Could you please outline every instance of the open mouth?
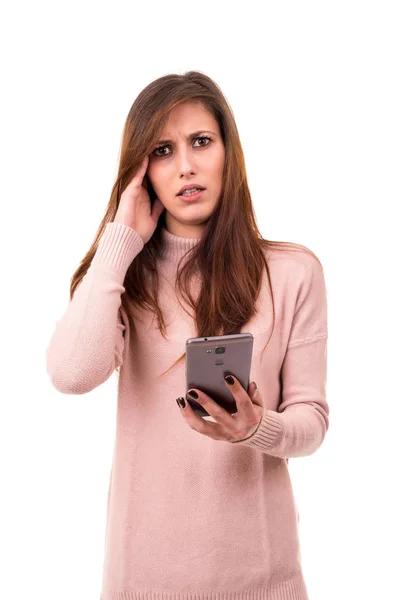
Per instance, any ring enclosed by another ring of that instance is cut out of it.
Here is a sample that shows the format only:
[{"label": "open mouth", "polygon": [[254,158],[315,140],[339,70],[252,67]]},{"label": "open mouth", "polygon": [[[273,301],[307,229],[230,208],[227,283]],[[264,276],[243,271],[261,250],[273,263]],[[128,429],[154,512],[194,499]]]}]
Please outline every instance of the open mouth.
[{"label": "open mouth", "polygon": [[179,195],[180,198],[184,200],[195,200],[201,197],[201,196],[205,190],[197,189],[198,190],[189,193],[187,192],[184,193]]}]

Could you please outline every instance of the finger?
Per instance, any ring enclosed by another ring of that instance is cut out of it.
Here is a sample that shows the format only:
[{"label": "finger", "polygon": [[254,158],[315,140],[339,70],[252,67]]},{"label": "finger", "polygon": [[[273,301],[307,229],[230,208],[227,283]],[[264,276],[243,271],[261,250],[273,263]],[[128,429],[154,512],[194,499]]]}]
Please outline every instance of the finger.
[{"label": "finger", "polygon": [[132,180],[132,183],[136,185],[141,185],[149,163],[149,157],[146,155],[143,160],[140,164],[138,169],[137,170],[135,175]]},{"label": "finger", "polygon": [[[219,439],[218,434],[218,424],[208,421],[206,421],[194,410],[186,399],[185,402],[185,407],[182,407],[180,403],[177,402],[180,407],[180,411],[190,427],[198,432],[208,436],[214,439]],[[185,400],[181,396],[180,400]]]},{"label": "finger", "polygon": [[195,391],[199,397],[194,399],[206,410],[209,415],[215,419],[215,421],[232,432],[234,432],[232,417],[232,415],[209,396],[205,393],[200,390],[193,388],[188,391]]},{"label": "finger", "polygon": [[159,218],[165,207],[158,198],[156,198],[152,207],[152,211],[151,216],[153,220],[158,221]]},{"label": "finger", "polygon": [[257,404],[259,406],[263,406],[262,398],[257,386],[256,382],[252,381],[249,385],[249,396],[251,397],[253,404]]},{"label": "finger", "polygon": [[150,158],[149,160],[149,155],[145,155],[140,166],[141,171],[146,171],[148,165]]},{"label": "finger", "polygon": [[[237,378],[232,375],[229,376],[233,379],[233,385],[229,385],[229,379],[224,378],[225,383],[230,390],[236,402],[238,412],[234,414],[236,415],[236,419],[240,419],[243,417],[249,424],[256,419],[257,415],[253,406],[253,400],[249,393],[246,392]],[[259,393],[257,391],[256,397]]]}]

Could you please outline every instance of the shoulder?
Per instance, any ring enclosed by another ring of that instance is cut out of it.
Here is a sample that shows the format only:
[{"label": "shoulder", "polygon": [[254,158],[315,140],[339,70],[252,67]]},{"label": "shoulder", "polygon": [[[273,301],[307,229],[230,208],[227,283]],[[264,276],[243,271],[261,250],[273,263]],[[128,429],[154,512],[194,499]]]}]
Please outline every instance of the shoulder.
[{"label": "shoulder", "polygon": [[264,254],[267,262],[270,281],[274,291],[283,302],[287,302],[295,308],[303,304],[306,299],[313,298],[316,303],[323,305],[326,301],[326,285],[324,271],[322,264],[316,253],[305,245],[289,242],[268,242],[265,246]]},{"label": "shoulder", "polygon": [[323,275],[323,266],[317,254],[307,246],[293,242],[265,241],[263,244],[263,253],[266,259],[268,265],[272,271],[279,271],[284,273],[297,275],[301,278],[311,278],[319,273]]},{"label": "shoulder", "polygon": [[311,249],[304,245],[295,243],[274,243],[266,248],[266,258],[274,291],[281,302],[283,315],[290,315],[291,328],[291,345],[309,339],[327,335],[327,292],[323,267],[317,255]]}]

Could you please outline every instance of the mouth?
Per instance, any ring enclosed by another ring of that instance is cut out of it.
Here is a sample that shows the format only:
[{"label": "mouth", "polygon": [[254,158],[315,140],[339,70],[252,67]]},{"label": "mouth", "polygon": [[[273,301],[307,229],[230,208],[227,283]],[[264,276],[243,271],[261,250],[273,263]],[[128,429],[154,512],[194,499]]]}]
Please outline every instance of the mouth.
[{"label": "mouth", "polygon": [[182,194],[179,194],[178,197],[187,202],[196,200],[200,198],[204,192],[206,190],[202,189],[200,189],[194,192]]}]

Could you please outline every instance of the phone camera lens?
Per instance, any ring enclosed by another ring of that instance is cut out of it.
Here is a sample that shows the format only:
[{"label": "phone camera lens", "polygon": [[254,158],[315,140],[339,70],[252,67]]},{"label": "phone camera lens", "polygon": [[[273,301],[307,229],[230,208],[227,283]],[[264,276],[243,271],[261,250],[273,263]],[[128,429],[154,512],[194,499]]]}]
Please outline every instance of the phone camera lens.
[{"label": "phone camera lens", "polygon": [[216,347],[215,352],[216,354],[220,354],[225,353],[225,347]]}]

